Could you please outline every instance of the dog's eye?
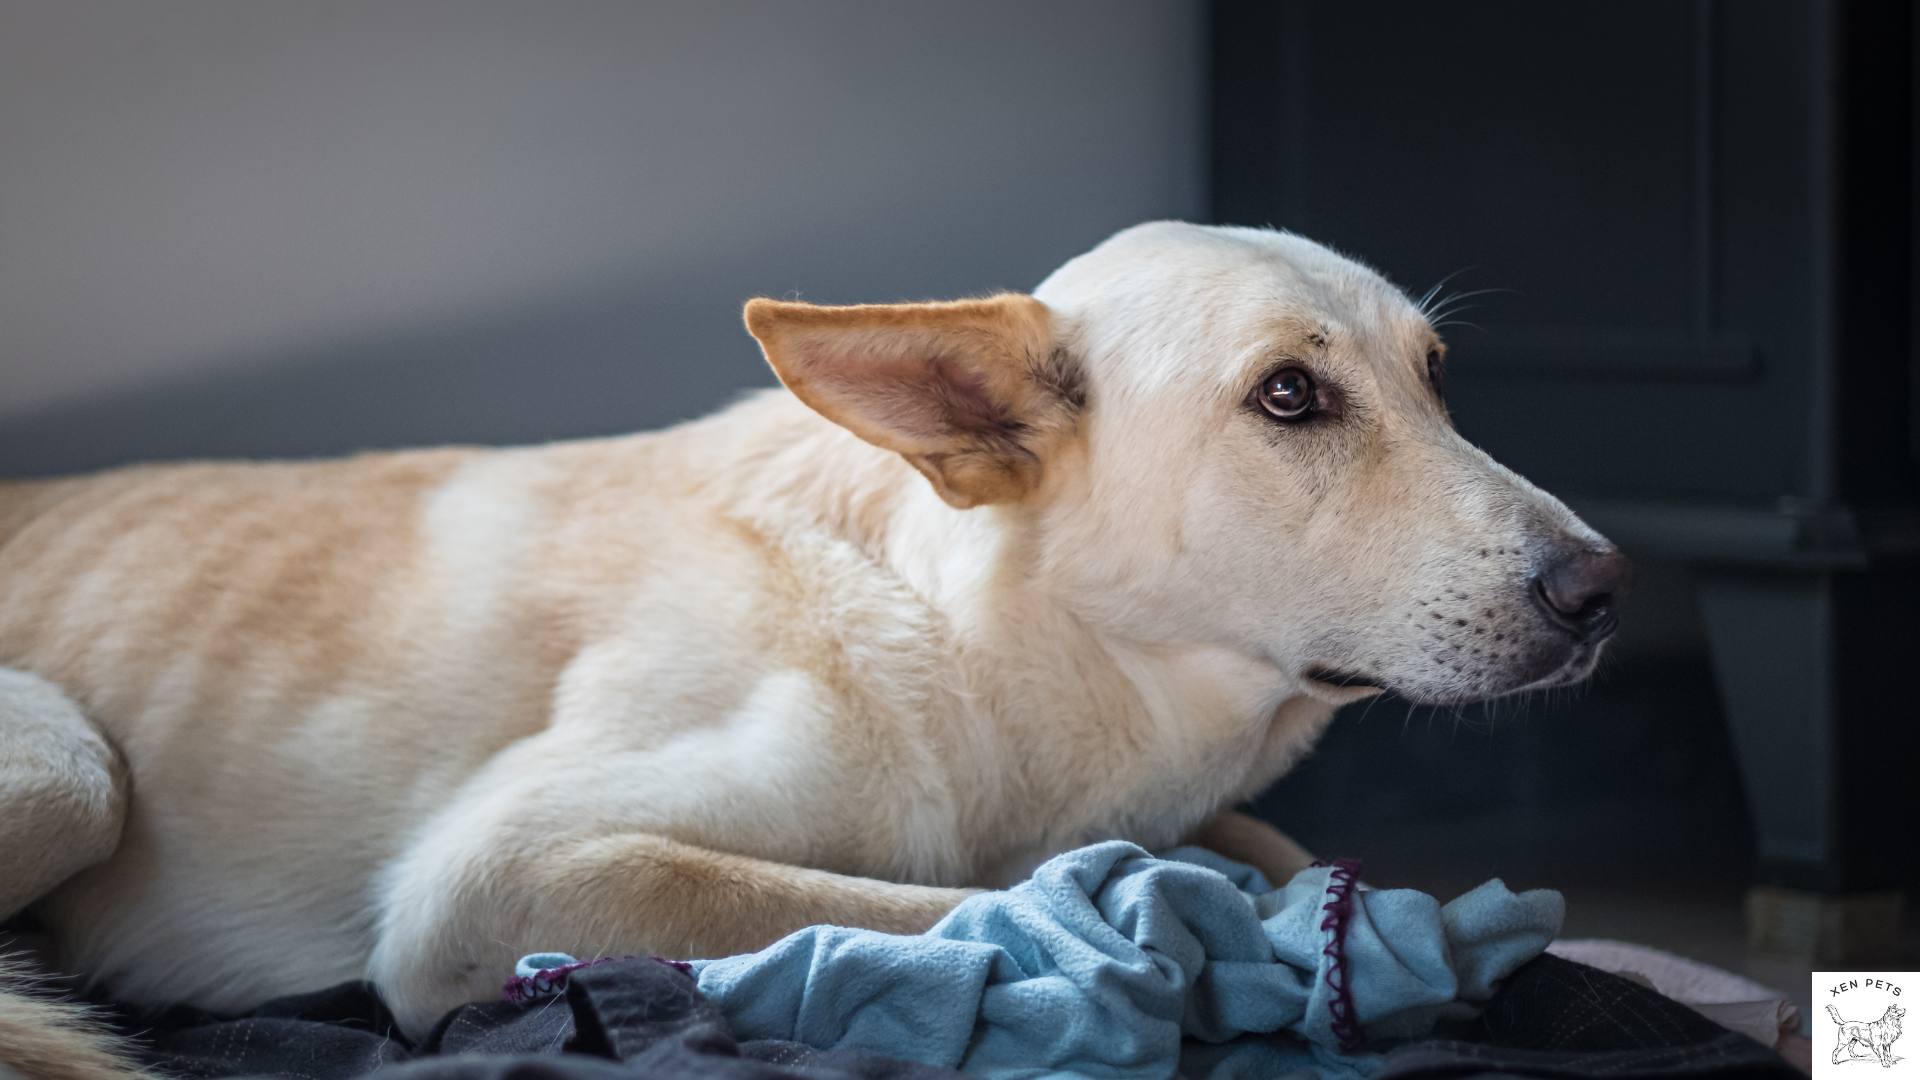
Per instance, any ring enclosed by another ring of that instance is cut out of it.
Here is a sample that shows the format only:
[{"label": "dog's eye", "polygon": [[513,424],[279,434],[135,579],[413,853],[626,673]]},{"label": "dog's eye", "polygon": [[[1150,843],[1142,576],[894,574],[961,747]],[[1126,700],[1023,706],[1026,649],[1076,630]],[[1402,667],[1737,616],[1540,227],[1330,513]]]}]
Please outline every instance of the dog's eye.
[{"label": "dog's eye", "polygon": [[1315,383],[1307,372],[1297,367],[1288,367],[1272,374],[1261,385],[1256,395],[1263,408],[1275,418],[1289,421],[1302,419],[1314,412],[1316,395]]},{"label": "dog's eye", "polygon": [[1426,355],[1426,366],[1428,377],[1437,395],[1444,398],[1444,368],[1443,355],[1438,348],[1431,348]]}]

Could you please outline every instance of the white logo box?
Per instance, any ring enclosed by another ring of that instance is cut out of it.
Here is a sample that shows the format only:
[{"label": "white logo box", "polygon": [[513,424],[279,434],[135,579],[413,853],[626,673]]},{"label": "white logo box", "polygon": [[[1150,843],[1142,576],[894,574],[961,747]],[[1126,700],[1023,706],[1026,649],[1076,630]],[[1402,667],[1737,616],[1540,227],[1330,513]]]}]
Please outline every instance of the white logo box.
[{"label": "white logo box", "polygon": [[1809,1022],[1812,1051],[1812,1076],[1817,1080],[1866,1080],[1870,1076],[1886,1080],[1920,1080],[1920,1036],[1911,1032],[1920,1019],[1911,1014],[1911,1006],[1920,995],[1920,973],[1867,971],[1812,972],[1812,1013]]}]

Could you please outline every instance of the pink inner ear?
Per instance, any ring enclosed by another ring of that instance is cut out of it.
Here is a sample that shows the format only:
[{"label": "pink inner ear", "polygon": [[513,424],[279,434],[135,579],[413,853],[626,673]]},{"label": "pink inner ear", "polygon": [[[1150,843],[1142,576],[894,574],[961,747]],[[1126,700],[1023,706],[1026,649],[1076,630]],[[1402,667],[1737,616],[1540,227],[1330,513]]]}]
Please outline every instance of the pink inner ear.
[{"label": "pink inner ear", "polygon": [[813,365],[814,383],[831,398],[873,423],[915,439],[935,440],[1004,430],[1009,426],[1004,412],[995,404],[981,375],[947,359],[908,357],[848,357],[840,354]]}]

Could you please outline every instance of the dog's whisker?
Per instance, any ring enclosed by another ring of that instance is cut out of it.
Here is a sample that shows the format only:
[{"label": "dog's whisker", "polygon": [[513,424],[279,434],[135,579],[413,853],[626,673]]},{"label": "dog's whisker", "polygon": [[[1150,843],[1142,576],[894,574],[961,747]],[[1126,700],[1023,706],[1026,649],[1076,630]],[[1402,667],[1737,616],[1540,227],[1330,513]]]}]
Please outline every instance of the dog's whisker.
[{"label": "dog's whisker", "polygon": [[1424,316],[1430,314],[1429,306],[1449,281],[1462,274],[1477,268],[1477,266],[1466,266],[1445,275],[1420,297],[1416,306]]},{"label": "dog's whisker", "polygon": [[1446,305],[1481,296],[1500,294],[1518,294],[1520,290],[1510,287],[1490,287],[1486,288],[1449,293],[1436,306],[1442,308]]},{"label": "dog's whisker", "polygon": [[1450,317],[1463,311],[1474,310],[1478,305],[1464,306],[1465,301],[1482,296],[1506,293],[1518,293],[1514,288],[1495,287],[1448,294],[1437,301],[1423,307],[1422,313],[1436,330],[1447,324]]}]

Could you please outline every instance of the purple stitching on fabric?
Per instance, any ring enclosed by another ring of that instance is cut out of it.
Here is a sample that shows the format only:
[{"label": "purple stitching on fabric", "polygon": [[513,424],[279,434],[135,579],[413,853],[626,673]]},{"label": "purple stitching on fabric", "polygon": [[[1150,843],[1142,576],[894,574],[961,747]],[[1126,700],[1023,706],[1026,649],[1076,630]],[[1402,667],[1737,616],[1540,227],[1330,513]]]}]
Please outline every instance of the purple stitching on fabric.
[{"label": "purple stitching on fabric", "polygon": [[1326,981],[1334,996],[1329,1003],[1332,1029],[1342,1053],[1353,1054],[1362,1049],[1365,1042],[1364,1034],[1355,1017],[1355,1007],[1349,981],[1349,967],[1344,944],[1353,913],[1353,895],[1361,870],[1361,860],[1341,858],[1334,861],[1329,881],[1330,900],[1322,907],[1326,914],[1319,929],[1332,931],[1332,937],[1322,952],[1333,961],[1327,970]]},{"label": "purple stitching on fabric", "polygon": [[[638,958],[633,956],[616,957],[608,956],[548,969],[543,969],[530,976],[516,976],[508,980],[503,989],[504,1000],[514,1003],[525,1003],[557,993],[564,989],[568,976],[576,970],[616,960],[629,960]],[[687,962],[655,957],[648,957],[656,962],[666,965],[688,975],[692,975],[692,965]]]}]

